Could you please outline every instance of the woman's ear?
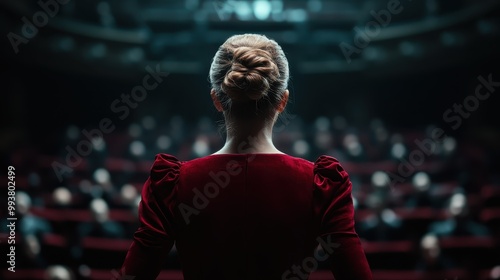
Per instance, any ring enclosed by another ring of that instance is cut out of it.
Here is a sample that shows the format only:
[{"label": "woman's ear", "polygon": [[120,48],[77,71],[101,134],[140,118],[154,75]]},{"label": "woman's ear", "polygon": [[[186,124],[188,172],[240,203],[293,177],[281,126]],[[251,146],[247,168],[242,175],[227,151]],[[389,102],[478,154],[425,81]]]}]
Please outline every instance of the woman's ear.
[{"label": "woman's ear", "polygon": [[217,110],[217,111],[221,112],[223,111],[223,107],[219,99],[218,98],[214,89],[212,89],[210,93],[212,100],[214,105]]},{"label": "woman's ear", "polygon": [[282,99],[278,106],[277,110],[279,113],[283,112],[287,104],[289,97],[289,91],[287,90],[285,90],[283,94],[283,95]]}]

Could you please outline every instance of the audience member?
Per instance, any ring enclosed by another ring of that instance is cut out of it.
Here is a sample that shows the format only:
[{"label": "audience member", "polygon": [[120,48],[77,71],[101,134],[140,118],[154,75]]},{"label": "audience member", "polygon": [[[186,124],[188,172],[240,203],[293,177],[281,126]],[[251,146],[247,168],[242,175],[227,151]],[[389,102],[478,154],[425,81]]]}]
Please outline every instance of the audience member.
[{"label": "audience member", "polygon": [[423,236],[420,242],[420,259],[417,263],[416,270],[423,271],[438,271],[453,268],[456,266],[450,259],[443,255],[439,244],[439,240],[437,236],[432,234],[428,234]]},{"label": "audience member", "polygon": [[61,265],[51,265],[46,269],[44,278],[47,280],[74,280],[76,279],[74,274],[68,267]]},{"label": "audience member", "polygon": [[387,197],[380,192],[375,192],[369,196],[366,202],[367,205],[372,212],[369,216],[362,221],[358,222],[359,235],[364,239],[371,241],[385,241],[400,240],[403,235],[403,223],[393,210],[389,209],[386,205],[387,201]]},{"label": "audience member", "polygon": [[78,260],[82,257],[83,251],[83,241],[85,237],[115,238],[125,238],[125,231],[119,223],[109,219],[109,210],[107,202],[99,197],[91,201],[89,208],[91,215],[91,221],[81,223],[77,226],[76,237],[73,241],[73,246],[71,252],[74,258]]},{"label": "audience member", "polygon": [[450,199],[448,207],[448,213],[449,217],[445,220],[432,223],[429,228],[429,233],[433,233],[439,237],[446,236],[487,236],[490,234],[488,228],[474,221],[469,215],[467,201],[467,197],[462,193],[455,193]]},{"label": "audience member", "polygon": [[412,179],[412,183],[413,191],[409,195],[406,201],[406,207],[413,209],[421,207],[437,207],[438,206],[436,202],[430,194],[431,181],[429,175],[425,172],[418,172],[413,175]]},{"label": "audience member", "polygon": [[[18,267],[35,268],[42,268],[46,264],[42,256],[42,243],[45,235],[52,232],[52,227],[48,221],[33,214],[30,209],[32,204],[31,198],[25,191],[17,191],[15,199],[16,198],[17,219],[15,231],[19,234],[16,238],[20,253],[17,255]],[[6,226],[10,223],[5,219],[1,223],[1,230],[6,231],[10,229]]]}]

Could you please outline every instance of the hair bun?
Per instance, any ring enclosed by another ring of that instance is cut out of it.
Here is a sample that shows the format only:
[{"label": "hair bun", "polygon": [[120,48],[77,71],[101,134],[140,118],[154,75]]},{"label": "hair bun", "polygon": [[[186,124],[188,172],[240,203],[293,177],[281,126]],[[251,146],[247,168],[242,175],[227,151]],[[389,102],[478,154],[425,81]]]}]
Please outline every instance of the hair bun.
[{"label": "hair bun", "polygon": [[234,50],[231,68],[227,73],[221,85],[222,91],[228,95],[232,100],[258,100],[267,95],[268,91],[273,83],[277,81],[280,75],[279,70],[272,58],[271,54],[265,50],[246,47],[239,47]]}]

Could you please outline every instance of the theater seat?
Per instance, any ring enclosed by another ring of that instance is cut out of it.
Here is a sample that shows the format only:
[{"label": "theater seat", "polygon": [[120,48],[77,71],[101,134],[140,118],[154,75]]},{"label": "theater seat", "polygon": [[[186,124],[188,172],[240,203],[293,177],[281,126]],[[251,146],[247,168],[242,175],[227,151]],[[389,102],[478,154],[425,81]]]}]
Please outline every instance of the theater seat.
[{"label": "theater seat", "polygon": [[480,214],[480,220],[492,231],[494,236],[498,236],[500,233],[500,207],[496,207],[492,208],[487,208],[482,210]]},{"label": "theater seat", "polygon": [[[430,273],[414,271],[415,270],[372,270],[373,274],[374,280],[447,280],[472,279],[464,277],[468,273],[464,270],[453,270],[433,272]],[[328,270],[319,270],[314,272],[310,274],[309,280],[332,280],[334,279],[331,272]],[[453,278],[458,276],[460,278]]]},{"label": "theater seat", "polygon": [[[86,222],[91,220],[91,214],[89,210],[85,209],[53,209],[34,207],[31,210],[32,213],[37,216],[48,220],[54,222]],[[126,209],[111,209],[109,213],[110,220],[121,222],[135,222],[137,219],[131,211]]]},{"label": "theater seat", "polygon": [[481,197],[483,201],[483,205],[486,207],[493,207],[500,204],[500,186],[494,185],[486,185],[481,188]]},{"label": "theater seat", "polygon": [[42,245],[42,249],[43,255],[47,261],[47,262],[52,264],[57,263],[68,263],[69,259],[69,251],[70,253],[69,243],[65,236],[57,234],[46,234],[43,238]]},{"label": "theater seat", "polygon": [[16,269],[15,272],[8,271],[7,269],[2,269],[2,273],[0,275],[2,276],[1,279],[18,280],[46,280],[45,275],[45,270],[41,269]]},{"label": "theater seat", "polygon": [[395,213],[403,220],[405,227],[406,235],[410,238],[417,240],[426,233],[428,227],[433,221],[438,220],[445,219],[447,214],[445,210],[439,209],[434,209],[430,207],[421,207],[413,209],[405,208],[400,208],[394,209]]},{"label": "theater seat", "polygon": [[413,269],[416,258],[416,253],[415,255],[416,247],[412,241],[406,240],[404,241],[395,241],[371,242],[363,241],[363,247],[370,266],[374,269],[391,269],[395,268],[404,269]]},{"label": "theater seat", "polygon": [[128,249],[132,241],[128,239],[96,238],[98,237],[85,237],[82,242],[83,251],[82,262],[90,267],[102,269],[116,267],[120,267],[124,260]]},{"label": "theater seat", "polygon": [[440,271],[426,272],[422,272],[411,270],[373,270],[373,279],[376,280],[451,280],[472,279],[476,279],[470,276],[470,272],[464,269],[450,269],[452,270]]},{"label": "theater seat", "polygon": [[[125,277],[118,277],[118,269],[91,269],[91,273],[89,278],[93,280],[112,280],[116,279],[125,280],[129,280]],[[162,270],[156,279],[157,280],[183,280],[182,270]]]},{"label": "theater seat", "polygon": [[493,268],[489,269],[484,269],[478,272],[477,280],[486,280],[499,279],[497,278],[492,278],[491,276],[492,270]]},{"label": "theater seat", "polygon": [[440,237],[440,243],[441,249],[444,254],[453,258],[454,261],[462,267],[477,268],[485,268],[494,266],[498,259],[497,241],[495,239],[488,237]]}]

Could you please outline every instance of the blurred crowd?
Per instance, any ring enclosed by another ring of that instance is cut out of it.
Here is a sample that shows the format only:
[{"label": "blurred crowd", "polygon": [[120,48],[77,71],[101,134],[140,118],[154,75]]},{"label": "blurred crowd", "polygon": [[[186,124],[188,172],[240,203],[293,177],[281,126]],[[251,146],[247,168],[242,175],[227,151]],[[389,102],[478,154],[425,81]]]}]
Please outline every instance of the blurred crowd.
[{"label": "blurred crowd", "polygon": [[[500,256],[497,243],[500,215],[495,211],[500,203],[500,179],[494,171],[498,164],[498,157],[482,148],[445,134],[437,142],[431,133],[439,128],[434,125],[403,131],[388,127],[382,120],[375,119],[364,127],[353,126],[343,116],[319,117],[311,122],[294,115],[286,115],[275,126],[275,145],[283,152],[312,161],[324,153],[338,158],[350,175],[353,186],[353,201],[356,211],[356,229],[364,243],[368,258],[373,270],[445,271],[458,268],[473,271],[488,271],[489,279],[500,279]],[[211,154],[220,148],[224,141],[224,127],[207,116],[192,124],[177,116],[172,117],[164,124],[152,116],[146,116],[126,127],[107,134],[92,128],[84,128],[71,125],[53,139],[60,148],[59,154],[47,155],[32,149],[15,151],[10,159],[18,171],[17,177],[18,253],[16,266],[20,269],[44,269],[48,279],[91,279],[95,270],[106,270],[109,279],[122,262],[133,234],[138,225],[137,211],[142,185],[147,178],[155,153],[169,153],[186,160]],[[174,246],[164,269],[181,269]],[[70,169],[59,169],[61,181],[55,173],[54,161],[64,165]],[[81,145],[85,140],[92,144],[84,157]],[[2,231],[7,235],[6,226],[1,226]]]}]

